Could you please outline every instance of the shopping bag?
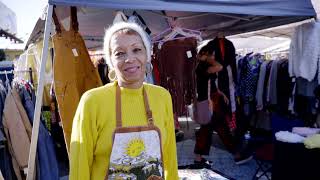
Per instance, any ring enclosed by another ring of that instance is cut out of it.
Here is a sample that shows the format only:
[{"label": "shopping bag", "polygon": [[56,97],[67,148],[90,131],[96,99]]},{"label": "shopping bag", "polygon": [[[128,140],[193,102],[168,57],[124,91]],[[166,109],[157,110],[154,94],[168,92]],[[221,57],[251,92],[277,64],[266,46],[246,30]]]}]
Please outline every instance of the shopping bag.
[{"label": "shopping bag", "polygon": [[197,102],[188,106],[188,111],[189,115],[192,119],[194,121],[199,124],[204,125],[209,124],[211,120],[212,113],[209,107],[210,107],[210,103],[209,100],[205,100],[203,101]]}]

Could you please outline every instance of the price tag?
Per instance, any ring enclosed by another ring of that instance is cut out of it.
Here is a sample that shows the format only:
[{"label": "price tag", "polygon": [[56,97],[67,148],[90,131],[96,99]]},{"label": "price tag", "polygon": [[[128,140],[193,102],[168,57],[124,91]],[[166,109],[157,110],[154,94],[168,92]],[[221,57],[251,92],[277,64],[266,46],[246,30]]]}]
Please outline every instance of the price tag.
[{"label": "price tag", "polygon": [[23,171],[25,175],[27,175],[28,169],[29,168],[24,168]]},{"label": "price tag", "polygon": [[192,54],[190,50],[186,52],[188,58],[191,58],[192,56]]},{"label": "price tag", "polygon": [[73,55],[76,57],[80,56],[78,54],[77,49],[73,48],[75,49],[72,49]]}]

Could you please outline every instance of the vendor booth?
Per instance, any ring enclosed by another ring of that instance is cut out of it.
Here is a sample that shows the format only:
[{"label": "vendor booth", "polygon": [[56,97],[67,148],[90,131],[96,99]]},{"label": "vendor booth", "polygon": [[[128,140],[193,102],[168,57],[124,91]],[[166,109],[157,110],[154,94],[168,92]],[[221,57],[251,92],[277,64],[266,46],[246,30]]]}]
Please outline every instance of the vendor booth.
[{"label": "vendor booth", "polygon": [[[44,161],[41,160],[46,152],[52,154],[51,147],[52,140],[48,138],[42,122],[43,116],[43,105],[49,107],[49,111],[56,112],[54,123],[51,119],[51,133],[57,125],[60,133],[56,138],[64,141],[66,149],[64,156],[68,156],[72,124],[72,120],[81,96],[87,90],[101,86],[110,80],[98,78],[109,69],[98,65],[103,57],[103,39],[106,28],[119,19],[133,21],[141,25],[148,34],[153,46],[152,63],[153,67],[152,74],[147,74],[146,81],[153,84],[159,85],[169,90],[173,100],[173,108],[175,117],[190,116],[186,106],[195,102],[197,97],[197,85],[195,71],[197,64],[197,48],[203,40],[210,40],[215,44],[216,56],[224,60],[221,64],[225,67],[217,86],[221,87],[221,91],[226,91],[231,104],[226,107],[230,109],[230,115],[228,127],[231,131],[237,128],[235,115],[241,110],[248,120],[251,116],[246,109],[255,106],[256,100],[264,107],[259,107],[259,114],[270,113],[265,109],[273,99],[271,95],[267,100],[256,98],[257,86],[259,82],[258,72],[254,71],[257,76],[252,81],[248,82],[245,67],[249,66],[252,59],[257,60],[253,67],[258,70],[263,65],[262,57],[247,55],[237,58],[243,64],[237,64],[235,47],[226,37],[306,20],[315,23],[316,14],[310,0],[272,0],[268,1],[252,0],[183,0],[179,1],[167,0],[86,0],[49,0],[45,20],[39,19],[26,45],[26,53],[24,62],[30,61],[30,55],[34,55],[33,60],[36,71],[33,77],[34,83],[37,89],[32,122],[32,134],[29,141],[27,137],[29,157],[20,157],[24,160],[28,160],[28,164],[20,168],[20,177],[27,176],[27,180],[31,180],[35,177],[58,178],[59,171],[49,171],[58,166],[57,160],[53,157]],[[188,173],[194,173],[198,177],[210,177],[219,179],[233,179],[225,172],[200,170],[198,171],[181,171],[181,177],[187,178]],[[278,93],[274,86],[264,92]],[[69,44],[60,41],[59,34],[67,39]],[[40,150],[39,143],[46,144],[46,151]],[[278,71],[284,74],[288,66],[284,65],[283,69]],[[247,92],[248,86],[252,86],[254,90]],[[283,103],[281,107],[288,107],[288,103]],[[84,61],[67,61],[68,59],[75,60],[80,59]],[[219,39],[223,39],[223,45],[219,44]],[[176,129],[181,128],[177,120]],[[263,82],[262,89],[267,89],[263,85],[269,83]],[[283,89],[280,93],[291,92]],[[288,65],[288,60],[280,62]],[[238,102],[242,102],[242,106],[237,106]],[[269,126],[264,129],[270,130],[271,124]],[[277,81],[276,75],[272,80]],[[269,75],[267,79],[271,79],[269,70]],[[75,33],[78,38],[73,38]],[[224,86],[227,81],[229,86]],[[225,45],[226,49],[220,49]],[[237,74],[238,68],[242,68]],[[257,125],[256,120],[253,125]],[[19,174],[19,170],[14,171]]]}]

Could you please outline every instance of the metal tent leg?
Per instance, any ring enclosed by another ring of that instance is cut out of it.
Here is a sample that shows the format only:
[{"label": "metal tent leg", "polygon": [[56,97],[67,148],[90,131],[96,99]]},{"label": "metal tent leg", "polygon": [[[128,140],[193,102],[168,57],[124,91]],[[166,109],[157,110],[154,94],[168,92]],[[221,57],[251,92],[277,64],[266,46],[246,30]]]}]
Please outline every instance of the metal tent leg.
[{"label": "metal tent leg", "polygon": [[48,8],[46,18],[45,28],[44,35],[43,47],[41,55],[41,60],[40,73],[38,81],[38,86],[37,90],[36,97],[35,111],[33,119],[33,126],[32,131],[31,144],[29,154],[28,168],[27,175],[27,180],[33,180],[35,173],[35,159],[37,150],[37,146],[39,130],[40,117],[42,102],[43,93],[44,87],[44,83],[45,67],[48,55],[48,43],[50,35],[52,18],[53,6],[54,5],[49,5]]}]

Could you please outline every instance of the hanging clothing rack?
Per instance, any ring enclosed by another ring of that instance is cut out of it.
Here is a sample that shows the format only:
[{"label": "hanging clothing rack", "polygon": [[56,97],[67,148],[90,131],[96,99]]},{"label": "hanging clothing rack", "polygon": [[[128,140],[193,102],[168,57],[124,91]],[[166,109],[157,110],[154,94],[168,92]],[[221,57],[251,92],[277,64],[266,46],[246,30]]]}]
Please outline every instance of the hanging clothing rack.
[{"label": "hanging clothing rack", "polygon": [[10,70],[6,71],[8,70],[2,70],[4,71],[0,71],[0,75],[5,74],[13,74],[14,72],[14,70]]},{"label": "hanging clothing rack", "polygon": [[12,74],[19,73],[29,73],[30,81],[33,85],[34,81],[33,83],[33,77],[32,70],[33,72],[32,68],[27,69],[29,70],[17,70],[19,71],[11,70],[4,70],[0,71],[0,75]]},{"label": "hanging clothing rack", "polygon": [[23,70],[13,71],[13,73],[29,73],[30,80],[31,84],[34,84],[33,77],[32,71],[33,72],[32,68],[27,69],[29,70]]}]

